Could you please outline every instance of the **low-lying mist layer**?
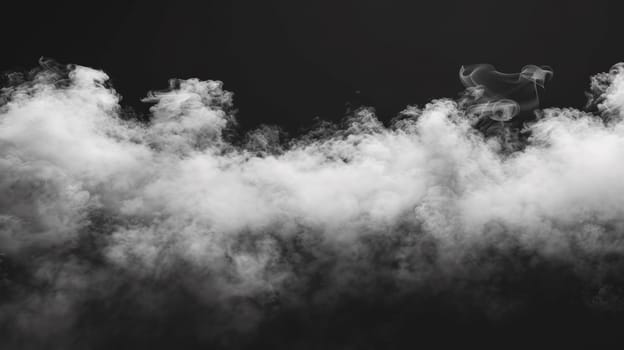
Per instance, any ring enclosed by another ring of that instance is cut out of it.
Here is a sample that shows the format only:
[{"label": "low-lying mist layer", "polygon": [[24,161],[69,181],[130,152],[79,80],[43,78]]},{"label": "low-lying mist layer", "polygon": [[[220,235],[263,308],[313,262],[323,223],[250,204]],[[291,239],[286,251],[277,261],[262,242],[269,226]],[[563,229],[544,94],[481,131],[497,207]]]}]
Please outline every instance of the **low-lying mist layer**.
[{"label": "low-lying mist layer", "polygon": [[[388,126],[377,120],[372,109],[361,109],[338,126],[325,126],[289,140],[277,129],[265,126],[233,141],[228,135],[234,124],[232,94],[222,89],[221,81],[173,80],[170,89],[150,93],[146,100],[152,104],[150,121],[141,123],[125,116],[117,93],[108,85],[105,72],[78,66],[60,69],[47,66],[27,76],[13,75],[0,96],[0,329],[7,335],[1,342],[13,347],[90,348],[96,340],[128,345],[162,337],[183,338],[192,343],[243,346],[251,334],[261,334],[268,324],[307,324],[345,306],[371,309],[379,305],[399,312],[398,304],[416,312],[442,308],[456,315],[477,313],[489,321],[511,319],[526,310],[563,295],[595,313],[617,313],[624,309],[624,121],[624,74],[620,65],[591,79],[590,112],[558,107],[537,111],[538,119],[510,132],[505,120],[489,118],[498,132],[484,132],[478,127],[487,116],[474,115],[468,91],[463,98],[434,100],[422,108],[409,107]],[[309,338],[333,332],[319,325]]]}]

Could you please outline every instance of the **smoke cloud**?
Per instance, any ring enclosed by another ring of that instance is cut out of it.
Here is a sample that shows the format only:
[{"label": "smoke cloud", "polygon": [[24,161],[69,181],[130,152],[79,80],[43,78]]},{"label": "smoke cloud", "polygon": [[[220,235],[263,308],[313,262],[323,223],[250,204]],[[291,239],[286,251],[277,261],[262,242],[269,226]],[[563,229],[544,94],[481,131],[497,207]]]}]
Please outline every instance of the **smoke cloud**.
[{"label": "smoke cloud", "polygon": [[[33,73],[12,75],[2,91],[0,117],[0,328],[6,336],[0,342],[11,348],[82,348],[142,345],[184,339],[187,345],[210,344],[222,347],[245,347],[260,341],[263,345],[295,347],[298,341],[287,337],[288,324],[317,324],[347,305],[370,309],[375,302],[398,314],[397,305],[426,313],[439,306],[456,317],[470,313],[486,320],[506,320],[565,295],[592,314],[620,313],[624,308],[623,279],[624,179],[624,72],[621,64],[591,79],[588,109],[551,108],[537,111],[537,91],[552,73],[547,67],[527,66],[519,74],[498,76],[492,66],[463,67],[460,75],[468,89],[459,99],[439,99],[420,107],[409,107],[389,125],[384,125],[370,109],[360,109],[338,126],[325,126],[298,137],[287,138],[277,128],[263,127],[236,140],[227,135],[234,126],[233,97],[218,81],[172,80],[168,90],[151,92],[145,101],[153,104],[148,123],[128,118],[120,105],[120,97],[108,84],[105,72],[81,66],[60,67],[46,63]],[[298,333],[302,339],[334,333],[317,325],[316,334]],[[389,321],[379,334],[403,327]],[[272,326],[285,330],[275,337],[266,335]],[[515,122],[523,112],[534,116],[531,121]],[[344,346],[342,335],[328,348]]]}]

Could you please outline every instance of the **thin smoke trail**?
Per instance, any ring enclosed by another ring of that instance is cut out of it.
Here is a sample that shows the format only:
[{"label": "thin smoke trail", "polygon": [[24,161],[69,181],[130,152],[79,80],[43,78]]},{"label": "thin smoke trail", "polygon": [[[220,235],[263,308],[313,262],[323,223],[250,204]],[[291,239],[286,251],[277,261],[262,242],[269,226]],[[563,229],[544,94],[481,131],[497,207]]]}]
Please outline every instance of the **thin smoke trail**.
[{"label": "thin smoke trail", "polygon": [[589,111],[560,108],[537,111],[536,89],[553,73],[545,67],[529,66],[517,75],[507,75],[504,92],[489,77],[500,75],[490,66],[467,67],[460,73],[468,89],[460,99],[437,99],[421,108],[409,107],[387,127],[369,109],[360,109],[340,127],[330,126],[284,142],[278,130],[266,126],[245,135],[246,142],[232,142],[225,133],[233,126],[233,96],[217,81],[173,80],[168,90],[151,92],[145,101],[152,103],[150,121],[144,124],[124,117],[117,93],[109,86],[104,72],[80,66],[62,67],[45,62],[42,68],[26,75],[12,74],[3,90],[0,111],[0,255],[1,288],[0,325],[11,335],[3,341],[15,348],[29,338],[36,347],[49,342],[60,348],[77,347],[114,334],[124,339],[151,329],[170,335],[181,325],[200,342],[232,343],[232,334],[251,334],[282,310],[335,309],[346,299],[364,300],[414,298],[422,300],[445,294],[465,301],[471,309],[493,319],[510,317],[532,303],[527,295],[503,293],[503,286],[524,283],[523,276],[538,268],[552,269],[576,282],[580,303],[595,311],[624,309],[621,278],[624,213],[624,125],[621,121],[624,87],[622,65],[592,78]]}]

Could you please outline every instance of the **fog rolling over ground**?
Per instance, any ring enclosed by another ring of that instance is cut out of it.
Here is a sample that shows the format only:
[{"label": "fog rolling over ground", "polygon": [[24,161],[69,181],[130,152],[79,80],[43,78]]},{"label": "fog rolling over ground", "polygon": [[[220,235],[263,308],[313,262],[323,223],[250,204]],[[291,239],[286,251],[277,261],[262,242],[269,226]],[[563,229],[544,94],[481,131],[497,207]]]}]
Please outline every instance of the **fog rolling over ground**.
[{"label": "fog rolling over ground", "polygon": [[32,72],[8,74],[0,102],[0,344],[6,349],[65,349],[173,347],[188,348],[392,348],[404,345],[474,343],[507,347],[532,345],[595,344],[616,340],[624,309],[624,110],[624,70],[620,64],[588,81],[589,101],[586,111],[564,108],[537,109],[539,91],[553,75],[549,67],[527,66],[517,74],[504,74],[487,65],[464,67],[460,76],[468,89],[457,98],[440,98],[422,106],[410,106],[389,124],[380,123],[371,108],[360,108],[338,125],[324,124],[302,135],[290,136],[268,125],[244,134],[236,131],[234,95],[218,81],[172,80],[168,90],[150,92],[144,101],[152,104],[149,122],[138,122],[120,103],[104,72],[81,66],[63,66],[46,61]]}]

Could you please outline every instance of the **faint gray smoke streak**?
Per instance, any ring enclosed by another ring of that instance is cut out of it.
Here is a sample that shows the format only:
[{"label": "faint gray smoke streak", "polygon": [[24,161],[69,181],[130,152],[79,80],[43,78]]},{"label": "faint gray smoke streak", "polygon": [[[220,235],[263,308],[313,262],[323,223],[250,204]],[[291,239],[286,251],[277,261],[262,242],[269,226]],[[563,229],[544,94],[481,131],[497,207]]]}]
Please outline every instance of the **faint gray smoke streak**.
[{"label": "faint gray smoke streak", "polygon": [[539,96],[538,88],[543,88],[546,81],[552,77],[553,73],[551,67],[530,65],[523,67],[519,73],[510,74],[497,71],[491,64],[477,64],[461,67],[459,77],[466,89],[464,96],[460,100],[460,108],[465,110],[466,116],[472,120],[475,127],[480,130],[488,137],[497,136],[503,151],[511,152],[520,150],[527,142],[519,139],[524,123],[531,122],[541,116],[537,110],[539,106]]},{"label": "faint gray smoke streak", "polygon": [[476,64],[478,65],[462,66],[460,70],[460,79],[466,88],[471,89],[476,92],[474,105],[467,110],[469,114],[474,113],[482,117],[488,117],[498,121],[508,121],[522,111],[531,111],[539,106],[539,101],[537,93],[537,87],[544,87],[544,83],[553,75],[552,68],[545,66],[540,67],[533,65],[524,66],[520,73],[507,74],[496,71],[492,65],[484,64]]}]

